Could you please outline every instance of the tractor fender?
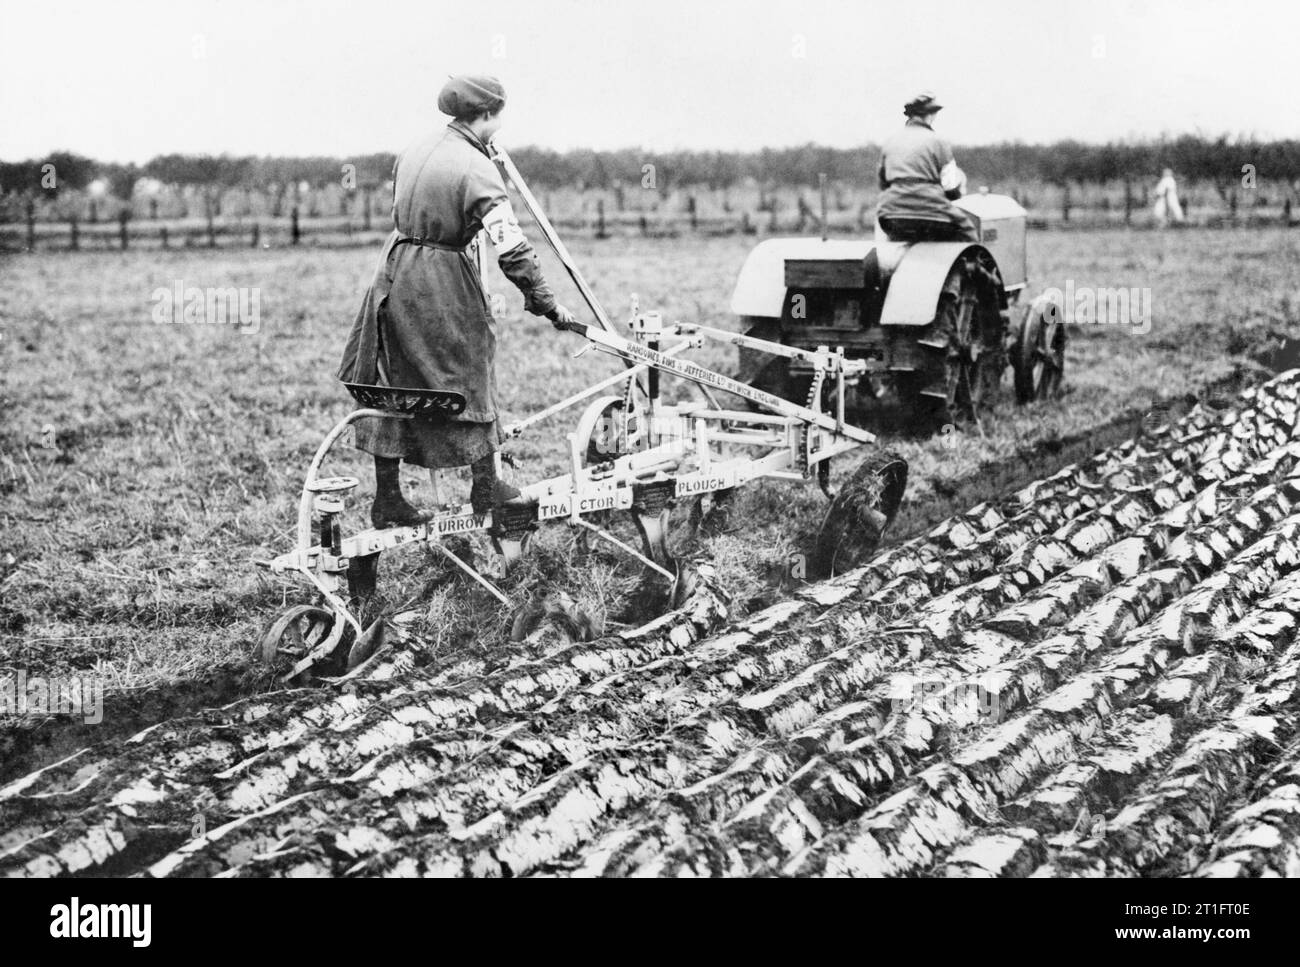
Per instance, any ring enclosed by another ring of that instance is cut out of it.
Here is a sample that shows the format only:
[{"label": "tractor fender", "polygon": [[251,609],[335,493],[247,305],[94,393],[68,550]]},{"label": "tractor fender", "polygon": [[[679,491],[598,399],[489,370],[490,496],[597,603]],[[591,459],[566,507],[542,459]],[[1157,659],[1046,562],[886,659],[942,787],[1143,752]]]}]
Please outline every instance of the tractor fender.
[{"label": "tractor fender", "polygon": [[977,243],[956,241],[952,242],[925,242],[912,244],[905,253],[890,279],[880,318],[881,326],[928,326],[934,319],[941,291],[949,272],[958,260],[970,252],[989,253],[985,247]]}]

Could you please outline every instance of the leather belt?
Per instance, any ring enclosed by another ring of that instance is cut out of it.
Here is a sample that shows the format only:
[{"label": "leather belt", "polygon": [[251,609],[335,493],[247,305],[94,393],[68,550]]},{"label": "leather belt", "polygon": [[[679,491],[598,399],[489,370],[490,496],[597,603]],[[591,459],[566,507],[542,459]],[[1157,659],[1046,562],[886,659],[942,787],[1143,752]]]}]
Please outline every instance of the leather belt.
[{"label": "leather belt", "polygon": [[400,235],[394,244],[394,247],[404,243],[408,243],[423,247],[465,253],[467,247],[461,246],[455,246],[437,242],[417,236]]}]

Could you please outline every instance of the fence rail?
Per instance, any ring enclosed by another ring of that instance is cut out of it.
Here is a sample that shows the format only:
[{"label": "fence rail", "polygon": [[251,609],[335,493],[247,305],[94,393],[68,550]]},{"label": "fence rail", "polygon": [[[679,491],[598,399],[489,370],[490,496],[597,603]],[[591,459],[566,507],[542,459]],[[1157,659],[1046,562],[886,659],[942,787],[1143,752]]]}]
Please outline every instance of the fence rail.
[{"label": "fence rail", "polygon": [[[364,220],[351,216],[304,217],[293,211],[286,217],[226,217],[146,220],[123,217],[114,222],[52,221],[27,220],[25,224],[0,225],[0,251],[92,251],[144,249],[265,248],[302,245],[337,246],[376,244],[389,230],[384,219]],[[830,210],[824,229],[820,215],[805,208],[783,213],[778,209],[702,214],[698,212],[605,212],[602,204],[592,212],[553,219],[555,226],[570,236],[601,240],[609,238],[805,234],[863,235],[874,230],[874,216],[866,204],[855,210]],[[1108,207],[1070,207],[1058,211],[1030,212],[1030,226],[1037,229],[1081,229],[1115,227],[1150,228],[1156,223],[1148,210],[1130,211]],[[1190,210],[1184,224],[1195,227],[1214,228],[1300,225],[1289,204],[1276,207],[1255,206],[1244,211],[1210,208]],[[521,218],[526,231],[532,222],[525,216]]]}]

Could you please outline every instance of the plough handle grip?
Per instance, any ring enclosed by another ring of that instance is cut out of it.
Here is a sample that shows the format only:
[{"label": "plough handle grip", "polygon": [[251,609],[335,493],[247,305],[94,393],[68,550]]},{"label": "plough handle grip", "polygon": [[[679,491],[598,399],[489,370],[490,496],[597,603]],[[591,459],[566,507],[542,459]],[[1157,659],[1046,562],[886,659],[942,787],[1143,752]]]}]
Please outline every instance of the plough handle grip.
[{"label": "plough handle grip", "polygon": [[[578,268],[576,263],[506,150],[494,140],[488,144],[489,157],[498,165],[518,192],[549,245],[566,270],[602,329],[614,335],[617,330]],[[717,409],[721,406],[706,386],[698,383],[694,385],[713,409]],[[648,397],[649,392],[639,379],[635,379],[634,385]],[[630,368],[634,365],[633,361],[623,358],[624,364]]]}]

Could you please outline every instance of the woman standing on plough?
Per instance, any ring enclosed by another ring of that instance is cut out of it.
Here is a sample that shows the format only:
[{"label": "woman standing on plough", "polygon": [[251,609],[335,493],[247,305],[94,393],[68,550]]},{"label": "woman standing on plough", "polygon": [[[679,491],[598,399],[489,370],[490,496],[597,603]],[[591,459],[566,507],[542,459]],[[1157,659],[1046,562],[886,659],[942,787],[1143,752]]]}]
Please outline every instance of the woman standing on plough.
[{"label": "woman standing on plough", "polygon": [[431,469],[470,465],[472,473],[471,502],[477,514],[520,499],[519,491],[498,478],[496,453],[500,441],[495,372],[496,326],[478,269],[476,235],[485,228],[505,276],[525,294],[525,309],[560,326],[574,321],[571,313],[557,303],[542,274],[536,253],[519,228],[500,174],[489,156],[487,145],[500,126],[506,96],[500,81],[487,75],[452,77],[439,94],[438,108],[455,119],[445,128],[415,143],[400,156],[394,168],[394,230],[384,246],[379,265],[349,337],[338,375],[345,382],[460,393],[466,400],[465,409],[455,417],[434,419],[372,418],[357,422],[356,445],[374,456],[377,487],[371,516],[374,527],[412,526],[432,516],[413,507],[401,493],[399,474],[402,461]]}]

